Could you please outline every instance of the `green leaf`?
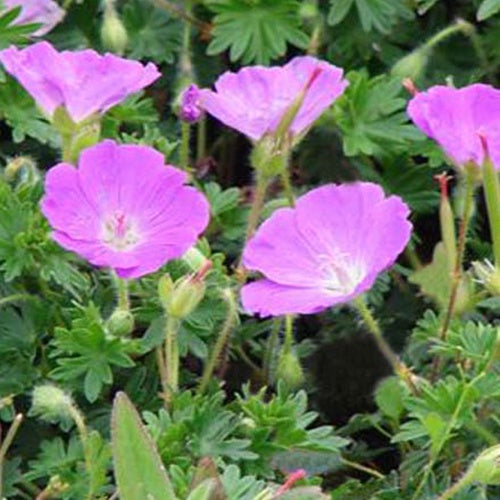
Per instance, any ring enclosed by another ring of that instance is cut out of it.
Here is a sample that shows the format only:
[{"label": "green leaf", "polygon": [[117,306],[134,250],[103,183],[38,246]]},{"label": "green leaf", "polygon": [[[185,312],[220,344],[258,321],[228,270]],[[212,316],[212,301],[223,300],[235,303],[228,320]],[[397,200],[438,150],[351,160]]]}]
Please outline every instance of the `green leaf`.
[{"label": "green leaf", "polygon": [[447,425],[445,421],[441,418],[439,414],[433,412],[426,415],[422,420],[422,422],[427,432],[431,439],[431,455],[434,456],[440,451],[442,444],[443,439],[446,434]]},{"label": "green leaf", "polygon": [[377,405],[383,414],[399,422],[399,420],[404,411],[404,399],[405,393],[400,383],[399,377],[388,377],[379,384],[375,392],[375,400]]},{"label": "green leaf", "polygon": [[416,271],[408,278],[410,282],[419,286],[422,293],[435,301],[440,308],[445,308],[448,302],[451,284],[451,270],[446,251],[443,243],[439,242],[434,249],[433,258],[431,263]]},{"label": "green leaf", "polygon": [[382,75],[370,79],[366,71],[348,73],[347,78],[351,83],[333,108],[332,115],[336,124],[341,128],[344,152],[348,156],[363,155],[383,157],[390,153],[404,152],[413,141],[423,140],[424,136],[412,125],[408,123],[408,118],[406,114],[406,100],[401,97],[402,87],[399,80]]},{"label": "green leaf", "polygon": [[394,25],[398,23],[401,19],[406,20],[411,20],[414,16],[413,12],[402,0],[331,0],[331,7],[328,18],[329,24],[334,25],[338,24],[347,16],[353,5],[356,5],[358,17],[365,32],[376,30],[382,33],[386,33],[390,32]]},{"label": "green leaf", "polygon": [[130,41],[128,45],[127,56],[133,59],[146,59],[161,63],[173,63],[176,52],[180,49],[181,29],[181,23],[163,9],[155,7],[148,0],[128,0],[123,9],[122,18]]},{"label": "green leaf", "polygon": [[306,48],[309,40],[307,35],[301,30],[298,9],[301,3],[296,0],[282,0],[278,2],[274,0],[206,0],[206,6],[216,14],[212,21],[214,25],[212,33],[213,39],[206,50],[209,55],[218,54],[230,48],[230,61],[242,60],[245,65],[252,62],[267,64],[272,60],[285,54],[288,44],[301,48]]},{"label": "green leaf", "polygon": [[500,0],[484,0],[481,4],[477,12],[477,21],[483,21],[496,14],[500,11]]},{"label": "green leaf", "polygon": [[121,500],[143,500],[147,498],[154,500],[171,500],[176,499],[172,486],[153,442],[141,421],[139,414],[125,393],[119,392],[115,397],[112,414],[112,445],[115,477],[117,482]]}]

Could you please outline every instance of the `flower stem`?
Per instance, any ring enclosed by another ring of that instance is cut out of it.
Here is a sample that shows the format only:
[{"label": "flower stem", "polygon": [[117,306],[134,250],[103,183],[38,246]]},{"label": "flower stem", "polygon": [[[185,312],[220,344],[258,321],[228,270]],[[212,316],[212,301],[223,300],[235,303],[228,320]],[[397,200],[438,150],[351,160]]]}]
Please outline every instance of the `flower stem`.
[{"label": "flower stem", "polygon": [[483,168],[483,184],[486,203],[493,246],[494,261],[497,268],[500,268],[500,182],[498,173],[495,169],[490,159],[486,159]]},{"label": "flower stem", "polygon": [[352,461],[346,459],[342,457],[340,460],[342,464],[343,464],[354,469],[364,472],[374,477],[379,479],[383,479],[385,476],[381,473],[376,470],[362,465]]},{"label": "flower stem", "polygon": [[178,391],[179,371],[179,357],[178,334],[180,326],[180,322],[178,319],[168,315],[166,319],[165,336],[165,351],[166,373],[167,390],[166,399],[167,403],[171,403],[173,394]]},{"label": "flower stem", "polygon": [[437,500],[447,500],[452,498],[463,489],[471,483],[473,479],[468,473],[463,476],[449,488],[439,496]]},{"label": "flower stem", "polygon": [[290,178],[290,175],[289,168],[287,168],[280,174],[283,187],[288,203],[291,207],[295,207],[295,198]]},{"label": "flower stem", "polygon": [[412,381],[413,375],[405,364],[400,360],[398,356],[393,350],[389,344],[384,338],[378,323],[371,312],[366,303],[362,297],[354,299],[353,303],[372,336],[379,350],[383,355],[391,366],[395,374],[403,380],[414,394],[418,392]]},{"label": "flower stem", "polygon": [[189,123],[181,121],[181,138],[179,158],[179,165],[183,170],[187,170],[189,165],[189,158],[190,154],[189,153],[190,133],[191,127]]},{"label": "flower stem", "polygon": [[224,295],[227,305],[227,313],[225,321],[216,341],[209,360],[205,366],[201,381],[198,387],[198,394],[203,394],[205,391],[224,350],[229,342],[230,336],[237,319],[237,308],[233,292],[228,288]]},{"label": "flower stem", "polygon": [[460,283],[462,276],[462,263],[464,255],[468,230],[473,211],[475,186],[474,181],[469,174],[465,180],[466,184],[465,203],[462,217],[460,222],[455,265],[453,270],[451,287],[449,300],[445,318],[443,324],[440,335],[441,339],[445,341],[453,313],[455,309],[457,296]]},{"label": "flower stem", "polygon": [[[437,446],[433,447],[431,458],[425,467],[422,478],[411,500],[417,500],[423,487],[424,487],[440,454],[443,447],[449,439],[452,432],[456,425],[457,420],[464,404],[469,396],[469,392],[478,380],[484,376],[484,372],[482,372],[465,386],[455,407],[453,414],[449,420],[445,430],[442,434]],[[449,496],[443,498],[450,498]]]},{"label": "flower stem", "polygon": [[257,181],[250,213],[249,215],[245,237],[245,243],[250,239],[258,225],[261,212],[264,205],[265,199],[266,194],[269,183],[268,178],[257,173]]},{"label": "flower stem", "polygon": [[282,319],[279,317],[273,319],[271,330],[268,341],[265,354],[264,360],[263,369],[266,379],[268,383],[272,383],[274,380],[274,375],[275,367],[273,366],[273,362],[276,356],[276,349],[279,339],[279,335],[281,327]]},{"label": "flower stem", "polygon": [[363,321],[364,322],[376,343],[380,351],[384,356],[395,372],[398,373],[401,362],[396,354],[384,338],[378,323],[363,299],[364,298],[358,298],[353,301]]},{"label": "flower stem", "polygon": [[202,160],[206,157],[206,125],[207,121],[206,116],[202,116],[198,122],[197,127],[197,153],[196,157],[198,162]]},{"label": "flower stem", "polygon": [[36,300],[36,297],[28,294],[23,293],[19,293],[17,294],[13,294],[9,296],[0,298],[0,308],[13,302],[31,300]]},{"label": "flower stem", "polygon": [[2,494],[3,482],[3,468],[6,454],[12,443],[23,420],[23,414],[17,414],[12,423],[0,447],[0,498],[3,498]]},{"label": "flower stem", "polygon": [[87,471],[89,475],[89,491],[86,498],[89,500],[93,499],[93,489],[92,482],[90,478],[93,464],[92,457],[92,453],[88,445],[88,437],[89,433],[85,423],[85,420],[81,412],[73,403],[69,408],[69,412],[75,424],[81,441],[84,454],[85,466]]},{"label": "flower stem", "polygon": [[118,298],[117,310],[128,311],[130,310],[130,305],[129,292],[128,283],[125,279],[117,278],[116,282],[117,286]]}]

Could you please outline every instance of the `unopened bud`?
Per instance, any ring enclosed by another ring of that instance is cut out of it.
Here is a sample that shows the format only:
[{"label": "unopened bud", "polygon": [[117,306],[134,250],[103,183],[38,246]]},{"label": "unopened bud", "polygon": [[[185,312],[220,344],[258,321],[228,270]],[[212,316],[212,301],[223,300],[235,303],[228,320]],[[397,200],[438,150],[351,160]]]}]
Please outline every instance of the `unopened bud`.
[{"label": "unopened bud", "polygon": [[33,391],[31,413],[42,418],[50,422],[71,418],[73,403],[72,397],[58,387],[52,384],[46,384],[35,387]]},{"label": "unopened bud", "polygon": [[114,336],[126,336],[132,333],[134,326],[134,317],[130,311],[121,309],[116,309],[109,318],[106,323],[109,333]]},{"label": "unopened bud", "polygon": [[186,317],[196,309],[203,298],[205,294],[205,282],[188,277],[180,280],[176,283],[167,309],[169,315],[175,318],[181,319]]},{"label": "unopened bud", "polygon": [[391,69],[391,75],[399,79],[412,79],[410,80],[418,79],[424,72],[428,63],[430,50],[423,46],[414,50],[397,61]]},{"label": "unopened bud", "polygon": [[445,174],[437,175],[434,178],[439,182],[441,195],[440,200],[440,211],[439,211],[441,230],[441,236],[445,248],[448,264],[450,270],[454,268],[456,261],[456,250],[457,246],[456,239],[454,215],[450,202],[448,194],[448,184],[450,177]]},{"label": "unopened bud", "polygon": [[277,369],[277,377],[285,382],[288,388],[295,389],[301,386],[304,381],[304,375],[300,361],[294,352],[290,351],[288,352],[282,352],[279,357]]},{"label": "unopened bud", "polygon": [[313,20],[317,18],[319,14],[318,6],[314,2],[309,0],[301,3],[299,10],[299,17],[305,21]]},{"label": "unopened bud", "polygon": [[192,247],[182,256],[182,260],[190,267],[192,271],[197,272],[205,266],[208,260],[197,248]]},{"label": "unopened bud", "polygon": [[204,115],[204,111],[201,105],[201,92],[197,85],[191,84],[181,93],[180,100],[179,115],[182,120],[188,123],[197,123]]},{"label": "unopened bud", "polygon": [[500,296],[500,270],[490,262],[487,259],[483,262],[473,262],[472,266],[476,280],[484,286],[489,293],[493,296]]},{"label": "unopened bud", "polygon": [[194,276],[192,275],[181,278],[174,283],[168,274],[163,276],[160,280],[158,286],[158,291],[160,300],[167,314],[172,317],[177,319],[181,319],[186,317],[194,311],[202,300],[205,294],[206,286],[204,280],[205,276],[212,266],[212,261],[206,260],[205,264]]},{"label": "unopened bud", "polygon": [[34,160],[27,156],[20,156],[9,161],[4,170],[4,175],[7,182],[13,182],[17,181],[22,184],[33,186],[40,180],[41,176]]},{"label": "unopened bud", "polygon": [[474,461],[468,470],[467,475],[471,482],[476,481],[486,485],[496,485],[500,484],[500,444],[489,448],[481,453]]},{"label": "unopened bud", "polygon": [[122,56],[128,44],[128,37],[126,29],[123,23],[117,13],[113,5],[113,1],[108,1],[105,8],[103,22],[101,28],[101,41],[105,49]]}]

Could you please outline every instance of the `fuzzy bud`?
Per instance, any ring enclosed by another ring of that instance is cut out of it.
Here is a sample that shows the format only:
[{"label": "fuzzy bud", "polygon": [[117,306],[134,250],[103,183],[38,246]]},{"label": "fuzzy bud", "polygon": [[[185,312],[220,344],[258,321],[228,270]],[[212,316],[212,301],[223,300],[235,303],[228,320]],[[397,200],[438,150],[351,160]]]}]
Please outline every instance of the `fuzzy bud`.
[{"label": "fuzzy bud", "polygon": [[476,481],[486,485],[496,485],[500,484],[500,445],[496,445],[489,448],[482,452],[474,461],[468,470],[467,475],[471,482]]},{"label": "fuzzy bud", "polygon": [[34,415],[40,416],[42,419],[50,422],[62,420],[71,418],[73,406],[73,401],[71,397],[58,387],[52,384],[45,384],[35,387],[33,391],[31,413]]},{"label": "fuzzy bud", "polygon": [[418,79],[425,71],[429,58],[430,51],[427,47],[423,46],[416,49],[400,59],[395,63],[391,70],[391,75],[399,79],[403,79],[408,78],[412,80]]},{"label": "fuzzy bud", "polygon": [[480,282],[492,296],[500,296],[500,270],[487,260],[483,262],[473,262],[473,266],[474,274],[478,282]]},{"label": "fuzzy bud", "polygon": [[120,56],[124,53],[129,41],[126,29],[123,23],[117,13],[113,5],[113,2],[108,1],[105,8],[103,21],[100,34],[102,43],[104,48]]},{"label": "fuzzy bud", "polygon": [[109,333],[114,336],[126,336],[132,333],[134,326],[134,317],[129,310],[116,309],[109,318],[106,323]]},{"label": "fuzzy bud", "polygon": [[282,352],[279,357],[277,369],[277,377],[283,380],[289,389],[295,389],[301,386],[304,381],[304,375],[302,367],[298,358],[291,350],[287,352]]},{"label": "fuzzy bud", "polygon": [[212,267],[212,262],[206,259],[204,263],[195,275],[191,275],[180,278],[174,283],[171,277],[167,274],[160,278],[158,285],[158,294],[163,307],[168,315],[177,319],[182,319],[186,317],[194,311],[202,300],[205,294],[206,286],[204,280],[206,275]]},{"label": "fuzzy bud", "polygon": [[186,317],[196,309],[204,296],[206,287],[204,282],[190,277],[180,279],[176,282],[167,307],[167,313],[174,318],[181,319]]}]

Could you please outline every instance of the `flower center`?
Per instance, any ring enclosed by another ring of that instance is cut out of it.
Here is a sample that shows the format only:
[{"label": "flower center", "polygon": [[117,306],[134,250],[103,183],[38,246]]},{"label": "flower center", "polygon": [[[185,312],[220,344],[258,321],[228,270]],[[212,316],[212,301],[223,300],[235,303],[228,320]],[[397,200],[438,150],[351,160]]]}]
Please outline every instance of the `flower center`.
[{"label": "flower center", "polygon": [[325,277],[324,284],[326,289],[336,295],[347,295],[353,292],[361,281],[365,273],[364,269],[359,265],[353,262],[348,255],[337,251],[334,255],[319,255],[320,265]]},{"label": "flower center", "polygon": [[121,210],[117,210],[112,214],[105,218],[102,229],[102,241],[115,250],[121,251],[128,250],[135,246],[140,240],[134,221],[127,217]]}]

